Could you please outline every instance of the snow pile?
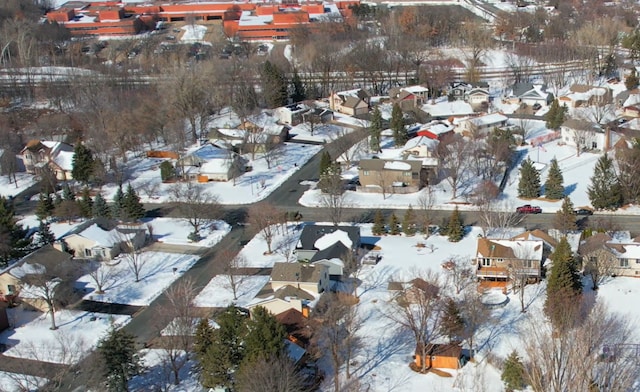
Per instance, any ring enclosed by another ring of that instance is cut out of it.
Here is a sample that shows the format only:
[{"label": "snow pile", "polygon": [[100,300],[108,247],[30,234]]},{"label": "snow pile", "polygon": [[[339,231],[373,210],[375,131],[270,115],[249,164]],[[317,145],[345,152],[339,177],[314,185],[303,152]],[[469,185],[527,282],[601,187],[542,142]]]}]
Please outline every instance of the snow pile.
[{"label": "snow pile", "polygon": [[391,161],[393,162],[385,162],[384,167],[384,169],[389,170],[393,170],[406,171],[411,169],[411,165],[405,162],[395,161]]},{"label": "snow pile", "polygon": [[181,28],[185,31],[180,41],[187,42],[199,42],[203,40],[205,35],[207,31],[207,27],[200,25],[186,25]]},{"label": "snow pile", "polygon": [[323,250],[333,245],[338,242],[342,242],[342,244],[346,247],[350,249],[352,247],[353,243],[349,237],[348,233],[342,230],[338,229],[331,233],[326,234],[316,240],[314,247],[319,250]]}]

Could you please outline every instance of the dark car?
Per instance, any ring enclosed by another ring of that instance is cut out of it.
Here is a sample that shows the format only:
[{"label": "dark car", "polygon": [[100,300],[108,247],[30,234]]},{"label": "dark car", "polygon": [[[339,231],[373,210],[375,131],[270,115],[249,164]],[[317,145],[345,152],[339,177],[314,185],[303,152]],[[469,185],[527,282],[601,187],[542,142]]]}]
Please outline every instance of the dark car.
[{"label": "dark car", "polygon": [[516,208],[516,212],[518,213],[525,214],[535,214],[542,213],[542,209],[538,206],[534,206],[530,205],[527,204]]},{"label": "dark car", "polygon": [[593,211],[589,209],[585,208],[582,208],[574,210],[575,215],[588,216],[593,215]]}]

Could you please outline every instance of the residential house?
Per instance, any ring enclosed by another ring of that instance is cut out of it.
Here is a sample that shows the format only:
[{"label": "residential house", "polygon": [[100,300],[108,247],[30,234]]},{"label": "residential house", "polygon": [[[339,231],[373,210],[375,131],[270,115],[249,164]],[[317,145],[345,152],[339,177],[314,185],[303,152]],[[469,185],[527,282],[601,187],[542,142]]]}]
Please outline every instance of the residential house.
[{"label": "residential house", "polygon": [[496,128],[501,128],[507,125],[508,117],[500,113],[494,113],[458,120],[455,131],[466,136],[482,136],[487,135],[492,132]]},{"label": "residential house", "polygon": [[254,134],[261,134],[266,135],[266,140],[262,141],[264,143],[280,144],[287,140],[288,136],[289,127],[283,125],[278,123],[278,118],[273,116],[269,113],[264,112],[249,117],[241,124],[240,129],[247,130]]},{"label": "residential house", "polygon": [[332,93],[329,99],[330,103],[330,109],[334,111],[352,116],[355,116],[367,114],[369,110],[370,97],[369,93],[362,89],[356,89],[345,91]]},{"label": "residential house", "polygon": [[394,87],[389,90],[389,94],[392,104],[398,104],[403,111],[417,108],[426,102],[428,95],[429,89],[419,85],[414,86]]},{"label": "residential house", "polygon": [[[425,359],[427,369],[433,368],[458,369],[462,367],[463,363],[462,349],[459,344],[430,344],[427,345]],[[422,354],[423,352],[422,345],[418,345],[415,352],[415,367],[422,368],[423,363]]]},{"label": "residential house", "polygon": [[85,222],[77,227],[54,244],[54,247],[59,250],[71,253],[77,258],[84,259],[107,260],[111,260],[130,247],[137,249],[141,248],[145,244],[147,236],[147,229],[141,225],[119,225],[114,221],[96,218]]},{"label": "residential house", "polygon": [[640,103],[640,89],[636,88],[632,90],[626,90],[626,89],[619,93],[613,98],[613,102],[614,102],[617,108],[636,105]]},{"label": "residential house", "polygon": [[483,238],[477,239],[477,248],[476,255],[473,261],[475,268],[475,273],[478,279],[508,283],[513,273],[525,274],[532,279],[539,280],[542,275],[542,265],[544,245],[542,240],[528,240],[524,241],[516,240],[499,240]]},{"label": "residential house", "polygon": [[274,111],[274,116],[279,124],[285,124],[293,126],[300,124],[304,121],[303,114],[307,112],[312,109],[310,107],[302,103],[295,103],[293,104],[277,108]]},{"label": "residential house", "polygon": [[[253,311],[258,307],[263,307],[272,314],[276,316],[290,310],[294,310],[302,313],[304,308],[308,316],[308,309],[303,304],[303,299],[287,297],[283,299],[275,297],[273,298],[262,299],[257,302],[252,303],[246,306],[249,311],[251,316],[253,317]],[[312,296],[310,300],[314,300]]]},{"label": "residential house", "polygon": [[633,105],[625,106],[624,105],[622,114],[624,117],[639,118],[640,118],[640,104],[635,104]]},{"label": "residential house", "polygon": [[377,193],[411,193],[416,192],[423,188],[429,181],[429,170],[422,167],[422,161],[418,160],[409,160],[364,159],[359,162],[358,172],[360,184],[357,188],[357,191]]},{"label": "residential house", "polygon": [[545,260],[555,249],[558,243],[558,240],[545,231],[539,229],[535,229],[526,231],[510,238],[511,241],[543,241],[543,253],[542,260]]},{"label": "residential house", "polygon": [[327,267],[323,265],[318,265],[296,262],[276,262],[273,267],[270,277],[270,283],[273,290],[276,291],[282,287],[290,285],[306,291],[316,297],[328,289],[330,281]]},{"label": "residential house", "polygon": [[436,120],[428,123],[421,126],[417,132],[417,136],[424,136],[432,139],[441,141],[448,136],[453,135],[455,127],[448,121],[440,121]]},{"label": "residential house", "polygon": [[298,261],[305,262],[316,262],[322,260],[329,260],[335,258],[345,261],[345,256],[352,255],[358,257],[360,253],[361,238],[360,235],[360,228],[356,226],[343,226],[317,225],[313,224],[304,226],[295,249]]},{"label": "residential house", "polygon": [[5,301],[11,303],[17,300],[30,307],[42,311],[47,311],[48,307],[44,300],[33,293],[36,290],[28,286],[24,280],[28,275],[37,274],[41,274],[56,270],[65,263],[69,264],[69,268],[65,268],[65,272],[77,273],[81,270],[77,266],[73,266],[72,255],[68,253],[60,251],[51,245],[47,245],[23,257],[21,260],[0,272],[0,294]]},{"label": "residential house", "polygon": [[246,169],[246,160],[241,156],[235,152],[217,147],[209,143],[207,143],[196,150],[179,159],[176,165],[183,178],[200,182],[217,181],[228,181],[243,174]]},{"label": "residential house", "polygon": [[454,82],[449,85],[447,95],[451,97],[455,100],[465,100],[466,94],[474,88],[472,84],[464,82]]},{"label": "residential house", "polygon": [[318,107],[310,109],[302,114],[303,120],[305,122],[317,124],[319,123],[324,124],[329,122],[333,120],[334,118],[333,112],[329,109],[321,107]]},{"label": "residential house", "polygon": [[578,253],[585,267],[590,261],[595,261],[612,275],[619,276],[627,276],[640,277],[640,237],[633,238],[621,236],[615,236],[605,233],[597,233],[582,241],[578,249]]},{"label": "residential house", "polygon": [[565,121],[561,126],[561,138],[564,143],[571,146],[578,147],[582,150],[596,150],[607,151],[610,147],[610,132],[604,129],[599,125],[585,120],[570,118]]},{"label": "residential house", "polygon": [[512,93],[508,100],[514,103],[520,103],[529,106],[540,105],[541,107],[545,107],[553,101],[553,94],[546,91],[546,85],[527,83],[515,83],[512,89]]},{"label": "residential house", "polygon": [[421,160],[423,168],[434,169],[438,166],[438,159],[436,155],[436,151],[439,141],[435,139],[425,136],[416,136],[406,142],[402,152],[402,158],[405,159]]},{"label": "residential house", "polygon": [[489,103],[490,99],[490,94],[488,88],[475,87],[465,93],[465,101],[469,103],[472,107],[478,109],[483,107]]},{"label": "residential house", "polygon": [[71,179],[72,161],[74,148],[70,145],[62,142],[31,140],[26,145],[21,151],[20,155],[22,156],[26,172],[32,174],[39,175],[44,167],[49,167],[53,172],[58,180],[62,181]]},{"label": "residential house", "polygon": [[[290,309],[275,315],[276,320],[282,325],[283,325],[287,333],[287,339],[292,342],[302,347],[308,347],[311,333],[307,330],[309,328],[307,319],[309,315],[294,309]],[[308,307],[304,309],[308,311]]]},{"label": "residential house", "polygon": [[558,98],[560,104],[567,107],[572,108],[583,107],[587,106],[608,104],[612,102],[612,93],[610,89],[606,87],[594,86],[578,84],[573,84],[570,88],[568,93]]}]

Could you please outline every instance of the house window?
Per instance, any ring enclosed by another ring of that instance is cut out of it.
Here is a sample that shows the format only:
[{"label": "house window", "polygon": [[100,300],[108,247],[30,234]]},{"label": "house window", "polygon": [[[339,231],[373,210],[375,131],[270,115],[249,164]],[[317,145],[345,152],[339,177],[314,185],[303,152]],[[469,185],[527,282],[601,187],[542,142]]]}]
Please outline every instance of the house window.
[{"label": "house window", "polygon": [[85,257],[90,257],[92,256],[92,252],[91,249],[84,249],[84,253]]},{"label": "house window", "polygon": [[595,142],[592,142],[591,148],[593,149],[597,149],[598,147],[597,142],[593,141]]},{"label": "house window", "polygon": [[406,177],[411,177],[412,173],[410,172],[405,172],[402,174]]},{"label": "house window", "polygon": [[531,260],[523,260],[523,267],[526,268],[533,268],[533,261]]},{"label": "house window", "polygon": [[364,170],[363,172],[363,176],[369,176],[370,174],[371,173],[367,170]]},{"label": "house window", "polygon": [[504,259],[502,258],[498,258],[497,261],[497,263],[503,263],[504,261]]},{"label": "house window", "polygon": [[481,265],[485,267],[491,266],[491,259],[489,258],[482,258],[481,261]]},{"label": "house window", "polygon": [[16,292],[16,286],[14,285],[7,285],[7,288],[8,294],[12,294]]},{"label": "house window", "polygon": [[629,267],[629,260],[627,259],[619,259],[620,263],[620,267],[627,268]]}]

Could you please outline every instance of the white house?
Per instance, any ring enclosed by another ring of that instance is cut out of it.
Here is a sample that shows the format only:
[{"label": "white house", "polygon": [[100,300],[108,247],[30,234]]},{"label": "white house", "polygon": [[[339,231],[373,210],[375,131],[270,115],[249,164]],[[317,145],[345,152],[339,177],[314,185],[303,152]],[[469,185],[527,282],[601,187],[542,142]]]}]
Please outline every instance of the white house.
[{"label": "white house", "polygon": [[208,143],[204,145],[177,161],[177,167],[181,170],[183,177],[201,182],[216,181],[227,181],[241,175],[245,171],[246,163],[244,159],[239,155],[229,150],[223,149]]},{"label": "white house", "polygon": [[596,150],[605,151],[609,149],[611,145],[609,139],[611,133],[603,129],[598,125],[585,120],[575,119],[568,119],[561,125],[561,137],[563,142],[568,145],[578,148],[581,150]]},{"label": "white house", "polygon": [[283,287],[288,286],[292,286],[303,290],[317,297],[329,288],[330,281],[328,268],[324,265],[318,264],[318,265],[296,262],[276,262],[273,267],[270,277],[271,286],[274,292]]},{"label": "white house", "polygon": [[506,126],[508,119],[509,118],[499,112],[485,115],[458,120],[455,130],[457,133],[461,133],[465,135],[486,135],[493,131],[494,128],[500,128]]},{"label": "white house", "polygon": [[129,246],[133,246],[136,250],[144,245],[146,238],[146,229],[142,226],[118,226],[113,222],[101,219],[95,219],[86,222],[78,227],[73,231],[62,238],[54,244],[55,248],[62,251],[72,251],[76,258],[86,259],[109,260],[113,259]]}]

